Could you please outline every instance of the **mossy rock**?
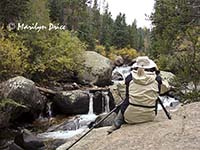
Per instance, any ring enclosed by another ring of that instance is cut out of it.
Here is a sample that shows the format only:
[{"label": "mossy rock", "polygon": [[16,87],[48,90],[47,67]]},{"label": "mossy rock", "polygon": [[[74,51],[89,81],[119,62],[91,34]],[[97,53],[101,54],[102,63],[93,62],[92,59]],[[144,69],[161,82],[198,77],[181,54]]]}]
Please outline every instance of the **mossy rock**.
[{"label": "mossy rock", "polygon": [[0,99],[0,128],[8,127],[12,122],[13,121],[21,115],[22,113],[27,111],[27,107],[24,105],[18,103],[11,99],[5,98],[4,99]]}]

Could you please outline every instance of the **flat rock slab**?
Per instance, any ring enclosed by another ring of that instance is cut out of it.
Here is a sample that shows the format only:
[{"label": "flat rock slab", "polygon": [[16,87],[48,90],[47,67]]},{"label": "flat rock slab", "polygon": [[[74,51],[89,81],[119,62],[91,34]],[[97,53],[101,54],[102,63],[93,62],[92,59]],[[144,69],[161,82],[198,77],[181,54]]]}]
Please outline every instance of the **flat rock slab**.
[{"label": "flat rock slab", "polygon": [[[75,150],[135,150],[200,150],[200,110],[199,112],[200,103],[194,103],[183,106],[181,106],[178,111],[172,113],[172,120],[168,120],[163,111],[159,111],[157,116],[154,122],[144,123],[145,124],[129,125],[127,124],[122,126],[120,129],[107,136],[107,131],[109,127],[105,127],[93,130],[85,137],[70,149]],[[58,148],[56,150],[63,150],[67,148],[71,144],[81,136],[75,137]]]}]

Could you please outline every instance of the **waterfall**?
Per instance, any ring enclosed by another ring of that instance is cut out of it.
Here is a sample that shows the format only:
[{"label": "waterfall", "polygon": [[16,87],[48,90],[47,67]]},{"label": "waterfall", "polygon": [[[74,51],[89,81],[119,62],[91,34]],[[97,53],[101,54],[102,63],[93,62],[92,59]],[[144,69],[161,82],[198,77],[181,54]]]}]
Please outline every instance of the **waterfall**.
[{"label": "waterfall", "polygon": [[51,105],[52,107],[52,102],[48,102],[47,105],[47,114],[50,119],[52,116]]},{"label": "waterfall", "polygon": [[89,110],[88,114],[93,114],[93,96],[95,96],[91,93],[89,93]]},{"label": "waterfall", "polygon": [[[104,109],[106,113],[110,112],[110,106],[109,105],[110,99],[108,95],[108,91],[102,91],[102,95],[104,96],[105,100]],[[102,102],[103,104],[103,101]]]}]

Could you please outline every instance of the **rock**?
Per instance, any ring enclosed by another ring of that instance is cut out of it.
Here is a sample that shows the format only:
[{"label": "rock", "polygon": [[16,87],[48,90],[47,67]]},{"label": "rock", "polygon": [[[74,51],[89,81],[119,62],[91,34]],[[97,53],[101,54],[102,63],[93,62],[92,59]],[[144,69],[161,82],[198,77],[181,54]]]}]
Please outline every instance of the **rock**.
[{"label": "rock", "polygon": [[8,141],[4,139],[0,139],[0,150],[9,150],[9,146]]},{"label": "rock", "polygon": [[109,114],[107,114],[103,113],[105,114],[100,114],[95,120],[94,122],[90,123],[89,128],[90,128],[96,124],[98,124],[94,127],[98,128],[100,127],[111,126],[112,125],[116,116],[116,113],[113,113],[107,117],[104,121],[100,122],[103,118],[104,118]]},{"label": "rock", "polygon": [[14,143],[13,143],[9,145],[9,149],[12,150],[25,150],[23,148]]},{"label": "rock", "polygon": [[110,98],[109,103],[109,108],[112,109],[115,105],[114,101],[109,92],[105,93],[101,91],[93,91],[93,93],[89,93],[88,91],[76,90],[72,90],[74,91],[66,91],[57,93],[54,97],[52,106],[53,112],[62,113],[67,115],[86,114],[89,112],[89,103],[90,99],[93,99],[93,111],[95,114],[99,114],[105,111],[106,99],[106,95],[108,99],[109,98]]},{"label": "rock", "polygon": [[117,66],[122,66],[124,64],[124,60],[121,56],[117,56],[114,61],[114,65]]},{"label": "rock", "polygon": [[23,130],[23,132],[15,137],[15,141],[14,139],[15,144],[16,144],[24,149],[31,150],[38,150],[44,148],[45,145],[44,144],[40,139],[33,135],[30,131],[26,130]]},{"label": "rock", "polygon": [[88,113],[89,109],[89,94],[86,92],[79,90],[74,90],[72,91],[66,91],[60,92],[55,95],[53,99],[53,103],[52,106],[53,112],[58,112],[69,115],[79,114],[83,114]]},{"label": "rock", "polygon": [[8,127],[12,121],[13,122],[16,119],[22,115],[22,113],[27,112],[28,110],[28,108],[24,105],[22,105],[18,103],[11,99],[1,99],[0,102],[0,128]]},{"label": "rock", "polygon": [[[133,125],[126,124],[122,125],[122,127],[111,134],[107,135],[107,130],[111,127],[106,127],[94,129],[85,137],[73,146],[71,149],[76,150],[83,150],[87,149],[96,150],[109,150],[113,149],[118,150],[158,150],[156,149],[163,150],[199,150],[200,146],[200,132],[199,128],[200,120],[200,110],[199,112],[200,102],[194,103],[180,107],[178,111],[171,112],[172,116],[172,120],[168,120],[163,112],[159,110],[157,118],[152,122],[145,123]],[[76,140],[79,138],[75,137],[68,141],[56,149],[59,150],[64,150]]]},{"label": "rock", "polygon": [[175,78],[175,75],[173,73],[164,71],[160,71],[161,76],[163,79],[168,81],[170,85],[172,83],[174,78]]},{"label": "rock", "polygon": [[110,86],[109,85],[110,91],[111,94],[112,92],[112,96],[114,100],[115,104],[119,104],[121,101],[125,99],[126,91],[126,87],[124,83],[124,81],[117,81],[119,82],[114,82],[114,84]]},{"label": "rock", "polygon": [[83,54],[84,62],[83,66],[84,64],[83,70],[79,73],[78,77],[80,82],[82,82],[85,84],[89,84],[93,85],[102,86],[109,85],[111,82],[112,67],[113,68],[111,61],[107,58],[93,51],[86,51],[84,55]]},{"label": "rock", "polygon": [[[0,89],[0,98],[1,106],[5,106],[1,108],[1,112],[4,113],[10,111],[11,114],[15,114],[17,115],[11,116],[10,120],[15,120],[19,118],[17,117],[22,117],[19,119],[31,120],[36,119],[39,115],[40,112],[44,109],[45,101],[45,100],[35,86],[34,82],[21,76],[18,76],[2,83],[1,82]],[[23,114],[25,116],[19,116]]]},{"label": "rock", "polygon": [[114,72],[112,75],[112,80],[116,81],[120,81],[121,79],[121,81],[124,80],[124,79],[121,73],[117,72]]}]

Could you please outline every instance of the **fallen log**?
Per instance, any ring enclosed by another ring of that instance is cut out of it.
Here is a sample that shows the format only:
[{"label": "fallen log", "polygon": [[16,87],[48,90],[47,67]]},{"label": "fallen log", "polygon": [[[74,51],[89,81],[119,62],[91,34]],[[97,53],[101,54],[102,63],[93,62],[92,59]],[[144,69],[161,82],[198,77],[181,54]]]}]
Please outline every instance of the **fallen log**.
[{"label": "fallen log", "polygon": [[53,90],[41,87],[36,86],[36,87],[39,91],[44,93],[47,94],[55,95],[57,92]]}]

